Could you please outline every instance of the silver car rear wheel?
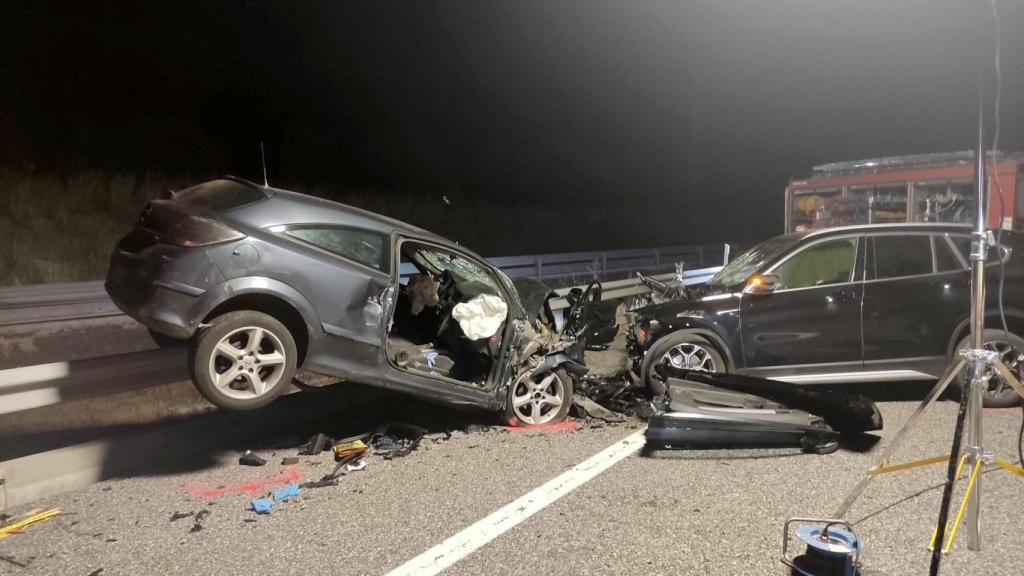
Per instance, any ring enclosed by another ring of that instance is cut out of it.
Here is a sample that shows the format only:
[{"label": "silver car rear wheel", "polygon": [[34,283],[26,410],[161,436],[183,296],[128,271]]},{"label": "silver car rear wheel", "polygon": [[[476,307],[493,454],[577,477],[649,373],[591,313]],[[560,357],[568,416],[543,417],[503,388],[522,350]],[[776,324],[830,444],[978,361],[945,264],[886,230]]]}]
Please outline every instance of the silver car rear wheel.
[{"label": "silver car rear wheel", "polygon": [[270,315],[258,311],[244,310],[224,314],[213,319],[208,327],[197,333],[190,349],[190,371],[194,384],[206,398],[219,407],[238,410],[254,409],[268,404],[285,391],[296,371],[298,354],[294,337],[282,323]]},{"label": "silver car rear wheel", "polygon": [[247,399],[259,397],[276,386],[284,372],[286,358],[283,345],[275,334],[258,326],[246,326],[232,331],[219,340],[210,356],[208,368],[210,379],[223,394],[232,398]]}]

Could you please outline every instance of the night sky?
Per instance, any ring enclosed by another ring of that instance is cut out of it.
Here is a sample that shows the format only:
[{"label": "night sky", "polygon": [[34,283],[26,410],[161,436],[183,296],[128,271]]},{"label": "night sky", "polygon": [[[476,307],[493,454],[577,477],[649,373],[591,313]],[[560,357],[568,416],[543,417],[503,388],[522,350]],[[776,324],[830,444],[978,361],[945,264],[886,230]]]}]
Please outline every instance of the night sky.
[{"label": "night sky", "polygon": [[[527,204],[541,210],[616,212],[638,245],[755,240],[781,232],[785,181],[809,172],[812,164],[877,156],[969,149],[973,145],[984,0],[825,1],[808,0],[664,2],[551,0],[199,2],[121,2],[2,0],[0,18],[0,164],[59,172],[92,169],[196,174],[229,173],[260,179],[258,142],[265,141],[271,181],[279,185],[414,192],[428,199]],[[1024,149],[1024,33],[1024,3],[999,0],[1004,35],[1001,149]],[[614,248],[606,242],[568,224],[563,245],[573,248]],[[515,253],[513,239],[492,251]]]}]

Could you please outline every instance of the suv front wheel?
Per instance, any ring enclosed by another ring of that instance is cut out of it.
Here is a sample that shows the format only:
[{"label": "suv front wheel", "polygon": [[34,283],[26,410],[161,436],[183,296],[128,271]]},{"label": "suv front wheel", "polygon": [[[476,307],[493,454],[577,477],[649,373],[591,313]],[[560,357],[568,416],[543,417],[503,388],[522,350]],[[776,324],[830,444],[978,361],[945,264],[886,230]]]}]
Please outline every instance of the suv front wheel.
[{"label": "suv front wheel", "polygon": [[189,367],[192,380],[201,393],[211,402],[219,407],[234,410],[256,409],[269,404],[286,390],[297,369],[297,348],[293,337],[287,328],[272,316],[259,312],[247,310],[226,313],[213,319],[208,327],[196,335],[190,348]]},{"label": "suv front wheel", "polygon": [[656,376],[655,365],[666,364],[677,368],[689,370],[724,373],[729,371],[722,354],[707,338],[694,333],[679,331],[665,336],[654,343],[645,355],[641,365],[641,373],[654,395],[663,395],[666,391],[665,384]]},{"label": "suv front wheel", "polygon": [[[999,358],[1008,369],[1019,378],[1021,377],[1022,360],[1024,362],[1024,339],[1012,333],[1007,333],[1000,329],[985,329],[983,335],[984,349],[999,352]],[[996,408],[1014,407],[1020,403],[1021,398],[1012,387],[997,376],[992,376],[989,380],[983,396],[983,407]],[[961,374],[951,383],[950,389],[958,400],[961,396],[963,380]],[[971,344],[969,335],[958,343],[954,353],[953,361],[959,358],[959,351],[966,348]]]}]

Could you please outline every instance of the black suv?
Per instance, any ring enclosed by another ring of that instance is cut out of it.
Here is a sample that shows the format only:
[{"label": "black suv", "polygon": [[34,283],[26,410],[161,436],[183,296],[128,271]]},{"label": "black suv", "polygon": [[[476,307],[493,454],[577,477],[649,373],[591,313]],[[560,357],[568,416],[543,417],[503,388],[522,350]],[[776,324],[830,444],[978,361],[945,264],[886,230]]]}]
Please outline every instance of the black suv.
[{"label": "black suv", "polygon": [[[971,229],[965,226],[933,224],[900,224],[845,227],[774,237],[741,254],[686,300],[679,300],[639,309],[629,335],[630,350],[645,379],[657,390],[658,382],[652,375],[657,363],[720,372],[735,372],[806,384],[902,381],[939,378],[958,349],[968,344],[971,286],[968,260]],[[1003,363],[1019,375],[1024,348],[1024,275],[1023,256],[1011,257],[1024,243],[1020,234],[1002,231],[999,245],[991,248],[988,258],[985,347],[1001,352]],[[1020,400],[1013,390],[994,377],[985,396],[985,406],[1011,406]],[[1008,331],[1004,331],[999,312],[999,283],[1001,270],[1004,276],[1003,303]]]}]

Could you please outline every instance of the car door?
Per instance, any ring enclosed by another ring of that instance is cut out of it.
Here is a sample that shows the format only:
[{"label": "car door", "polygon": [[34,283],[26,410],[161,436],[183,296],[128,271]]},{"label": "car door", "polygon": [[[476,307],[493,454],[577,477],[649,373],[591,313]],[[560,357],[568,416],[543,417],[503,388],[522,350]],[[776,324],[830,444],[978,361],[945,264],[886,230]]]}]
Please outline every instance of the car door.
[{"label": "car door", "polygon": [[864,347],[865,371],[900,373],[902,378],[922,378],[938,376],[946,362],[947,347],[956,325],[969,309],[970,295],[970,280],[965,261],[959,256],[945,234],[904,233],[875,233],[868,236],[868,244],[864,304]]},{"label": "car door", "polygon": [[778,277],[775,289],[769,293],[744,293],[740,305],[740,325],[745,371],[766,376],[860,371],[862,364],[861,335],[861,319],[863,240],[860,234],[839,237],[827,237],[799,247],[763,273]]},{"label": "car door", "polygon": [[292,254],[292,265],[304,273],[294,275],[292,281],[310,301],[320,317],[325,333],[345,339],[345,344],[334,347],[337,354],[361,363],[374,361],[383,341],[383,311],[392,286],[391,263],[391,237],[383,232],[355,227],[326,224],[304,224],[282,228],[278,233],[298,243]]}]

